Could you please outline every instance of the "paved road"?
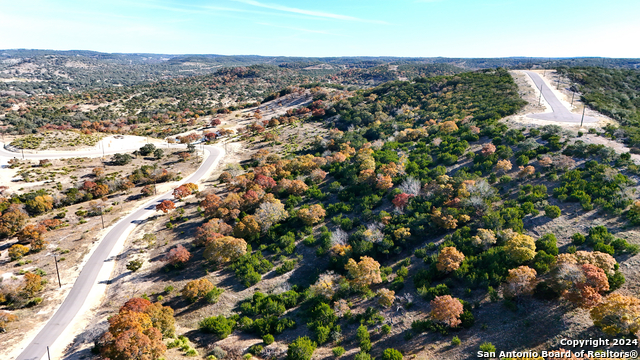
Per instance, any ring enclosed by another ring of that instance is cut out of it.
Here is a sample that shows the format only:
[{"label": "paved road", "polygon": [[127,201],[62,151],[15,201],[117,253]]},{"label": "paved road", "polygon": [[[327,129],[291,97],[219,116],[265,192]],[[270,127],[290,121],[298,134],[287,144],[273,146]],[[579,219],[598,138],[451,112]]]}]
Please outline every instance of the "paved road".
[{"label": "paved road", "polygon": [[[80,273],[68,295],[53,316],[17,358],[17,360],[40,360],[46,353],[46,347],[54,343],[58,337],[62,333],[75,317],[85,302],[98,277],[100,270],[120,237],[124,235],[131,224],[138,220],[143,219],[151,213],[155,212],[155,205],[165,199],[170,199],[172,194],[168,192],[159,198],[148,202],[116,224],[105,236],[89,259]],[[204,149],[211,153],[202,165],[189,177],[180,183],[195,182],[203,177],[221,155],[221,151],[217,148],[205,145]],[[84,156],[77,152],[75,156]]]},{"label": "paved road", "polygon": [[[539,90],[542,85],[542,95],[552,109],[552,113],[545,113],[529,114],[528,117],[537,119],[561,122],[581,123],[582,114],[575,114],[569,111],[569,109],[563,105],[553,92],[536,72],[525,71],[533,81]],[[598,122],[598,119],[592,117],[586,116],[584,118],[584,123],[593,123]]]}]

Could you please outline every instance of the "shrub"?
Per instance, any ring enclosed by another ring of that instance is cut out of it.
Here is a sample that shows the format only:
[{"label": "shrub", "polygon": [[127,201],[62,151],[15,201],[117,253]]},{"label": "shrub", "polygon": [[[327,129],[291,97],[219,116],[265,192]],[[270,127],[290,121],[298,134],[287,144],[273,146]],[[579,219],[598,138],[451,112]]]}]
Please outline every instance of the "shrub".
[{"label": "shrub", "polygon": [[370,336],[366,326],[362,325],[357,329],[357,337],[361,351],[368,352],[370,351],[372,346],[370,340]]},{"label": "shrub", "polygon": [[308,236],[310,237],[306,237],[303,241],[303,244],[307,246],[314,246],[316,242],[316,238],[315,240],[314,236]]},{"label": "shrub", "polygon": [[111,160],[112,164],[117,165],[125,165],[131,162],[133,160],[132,159],[131,155],[127,154],[123,154],[117,153],[112,156]]},{"label": "shrub", "polygon": [[230,266],[230,269],[234,270],[237,277],[242,281],[245,286],[249,287],[258,283],[261,279],[261,275],[271,270],[273,266],[273,264],[263,257],[262,253],[259,251],[253,254],[249,252],[242,256]]},{"label": "shrub", "polygon": [[227,352],[225,350],[218,346],[215,346],[211,354],[213,356],[217,359],[222,359],[226,357],[227,356]]},{"label": "shrub", "polygon": [[526,155],[520,155],[516,160],[516,164],[519,166],[524,166],[528,164],[530,160]]},{"label": "shrub", "polygon": [[211,356],[212,355],[217,359],[225,359],[223,358],[227,357],[227,353],[224,349],[219,346],[215,346],[211,352]]},{"label": "shrub", "polygon": [[461,343],[461,341],[459,337],[458,336],[454,336],[452,339],[451,344],[454,346],[459,346]]},{"label": "shrub", "polygon": [[218,302],[220,296],[224,291],[225,290],[214,286],[214,288],[208,292],[206,294],[204,297],[207,302],[211,304],[214,304]]},{"label": "shrub", "polygon": [[195,349],[191,348],[190,348],[185,352],[185,356],[190,357],[194,357],[198,355],[198,353]]},{"label": "shrub", "polygon": [[139,149],[139,153],[143,156],[147,156],[154,152],[156,149],[155,145],[150,143],[148,143]]},{"label": "shrub", "polygon": [[194,302],[201,298],[205,297],[209,292],[215,290],[215,286],[207,279],[203,278],[201,279],[193,280],[187,283],[181,292],[183,297],[191,302]]},{"label": "shrub", "polygon": [[274,336],[270,334],[266,334],[268,335],[264,335],[263,338],[262,338],[265,344],[268,345],[272,344],[274,341]]},{"label": "shrub", "polygon": [[451,293],[449,289],[446,284],[439,284],[434,287],[430,287],[428,288],[424,287],[419,289],[419,294],[429,301],[435,299],[436,296],[450,295]]},{"label": "shrub", "polygon": [[329,340],[329,337],[331,329],[329,327],[321,326],[317,326],[315,330],[316,339],[319,344],[323,344]]},{"label": "shrub", "polygon": [[546,234],[536,241],[536,251],[543,251],[547,254],[553,255],[557,256],[559,251],[557,245],[557,240],[554,234]]},{"label": "shrub", "polygon": [[18,260],[20,259],[29,252],[29,248],[26,246],[18,244],[15,244],[10,247],[8,251],[9,256],[12,261]]},{"label": "shrub", "polygon": [[282,265],[277,268],[276,267],[276,272],[279,276],[280,275],[284,274],[293,270],[297,262],[294,260],[286,260],[288,261],[284,261]]},{"label": "shrub", "polygon": [[339,357],[343,355],[346,352],[344,348],[340,346],[336,347],[335,346],[332,350],[333,354],[335,357]]},{"label": "shrub", "polygon": [[479,349],[484,352],[495,352],[496,350],[495,346],[491,343],[489,342],[484,342],[484,343],[480,345]]},{"label": "shrub", "polygon": [[317,344],[306,337],[299,337],[288,346],[287,355],[287,360],[310,360],[317,346]]},{"label": "shrub", "polygon": [[381,329],[382,333],[386,335],[390,333],[391,331],[391,326],[387,324],[386,324],[381,327]]},{"label": "shrub", "polygon": [[355,355],[354,360],[372,360],[371,354],[370,356],[367,352],[360,351],[360,352]]},{"label": "shrub", "polygon": [[551,205],[549,205],[544,208],[545,212],[545,215],[549,217],[550,218],[554,219],[560,216],[561,215],[561,211],[559,207],[557,206]]},{"label": "shrub", "polygon": [[226,338],[233,330],[236,324],[236,322],[232,319],[228,319],[223,316],[224,315],[220,315],[216,317],[211,317],[203,319],[199,324],[200,330],[207,333],[211,333],[217,335],[221,339]]},{"label": "shrub", "polygon": [[135,272],[141,268],[143,264],[143,260],[131,260],[126,266],[127,269],[133,272]]},{"label": "shrub", "polygon": [[263,346],[259,344],[255,344],[249,348],[249,352],[254,355],[257,356],[262,352],[264,347]]},{"label": "shrub", "polygon": [[572,243],[578,246],[584,244],[586,240],[586,238],[583,234],[577,233],[575,233],[572,237]]},{"label": "shrub", "polygon": [[382,355],[382,360],[402,360],[403,358],[402,354],[398,350],[391,348],[385,349]]}]

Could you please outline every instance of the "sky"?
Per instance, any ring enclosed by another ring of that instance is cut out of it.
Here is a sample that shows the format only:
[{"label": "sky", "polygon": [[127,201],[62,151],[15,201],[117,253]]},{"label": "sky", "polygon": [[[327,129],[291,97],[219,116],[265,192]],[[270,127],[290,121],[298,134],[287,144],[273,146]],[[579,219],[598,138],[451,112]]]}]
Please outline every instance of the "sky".
[{"label": "sky", "polygon": [[407,0],[333,0],[311,1],[276,0],[197,0],[189,1],[167,0],[0,0],[0,49],[18,49],[87,50],[128,53],[199,54],[332,57],[337,56],[465,57],[499,57],[522,56],[557,57],[592,56],[615,57],[640,57],[640,0]]}]

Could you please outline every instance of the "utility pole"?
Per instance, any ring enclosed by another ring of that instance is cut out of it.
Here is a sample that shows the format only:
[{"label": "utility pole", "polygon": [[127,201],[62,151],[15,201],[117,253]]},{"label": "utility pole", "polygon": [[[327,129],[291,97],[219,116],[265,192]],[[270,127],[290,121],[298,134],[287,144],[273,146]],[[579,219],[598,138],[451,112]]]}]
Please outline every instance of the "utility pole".
[{"label": "utility pole", "polygon": [[583,104],[583,111],[581,120],[581,124],[580,126],[581,128],[583,123],[586,107],[586,105]]},{"label": "utility pole", "polygon": [[57,259],[55,255],[54,256],[54,261],[56,269],[59,285],[59,288],[61,288],[61,283],[59,271],[57,263]]},{"label": "utility pole", "polygon": [[103,211],[103,206],[101,206],[99,207],[101,212],[100,212],[102,224],[102,228],[104,229],[105,228],[104,224]]},{"label": "utility pole", "polygon": [[47,350],[48,360],[51,360],[49,349],[49,346],[47,346]]},{"label": "utility pole", "polygon": [[538,102],[539,107],[541,103],[542,89],[542,82],[540,85],[539,103]]},{"label": "utility pole", "polygon": [[575,91],[572,91],[572,94],[571,107],[573,104],[575,93]]}]

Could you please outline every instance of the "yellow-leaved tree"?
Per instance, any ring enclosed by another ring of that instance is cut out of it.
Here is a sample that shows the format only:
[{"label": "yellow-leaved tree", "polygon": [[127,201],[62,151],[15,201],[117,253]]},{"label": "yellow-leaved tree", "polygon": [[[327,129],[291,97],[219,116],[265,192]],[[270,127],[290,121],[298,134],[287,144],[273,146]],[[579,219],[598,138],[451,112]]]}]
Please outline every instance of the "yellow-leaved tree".
[{"label": "yellow-leaved tree", "polygon": [[247,244],[245,240],[229,236],[225,236],[223,237],[215,238],[208,242],[207,242],[204,253],[205,259],[216,262],[220,264],[236,260],[238,258],[246,253],[247,249]]},{"label": "yellow-leaved tree", "polygon": [[345,268],[349,274],[351,279],[351,283],[353,287],[359,290],[364,290],[371,284],[383,282],[380,275],[380,264],[372,258],[367,256],[363,256],[358,263],[351,258],[345,266]]},{"label": "yellow-leaved tree", "polygon": [[535,249],[536,249],[535,240],[530,236],[525,235],[517,233],[513,233],[505,243],[505,250],[508,256],[517,262],[522,263],[530,260],[534,258],[536,254]]},{"label": "yellow-leaved tree", "polygon": [[630,296],[626,296],[619,294],[610,294],[602,303],[595,307],[590,312],[590,316],[596,326],[600,328],[606,333],[610,335],[614,335],[621,334],[625,335],[638,333],[640,330],[640,299]]}]

